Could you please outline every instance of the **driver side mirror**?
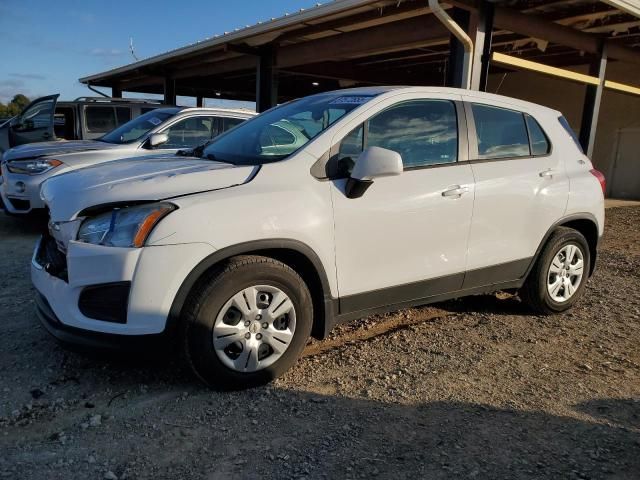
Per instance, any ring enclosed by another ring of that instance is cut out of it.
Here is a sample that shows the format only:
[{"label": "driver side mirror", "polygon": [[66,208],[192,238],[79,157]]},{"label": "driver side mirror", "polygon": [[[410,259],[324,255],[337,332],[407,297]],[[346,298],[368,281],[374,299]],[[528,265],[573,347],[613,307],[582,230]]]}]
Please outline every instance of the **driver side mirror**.
[{"label": "driver side mirror", "polygon": [[167,133],[155,133],[151,135],[150,136],[148,142],[150,147],[152,148],[163,144],[169,141],[169,137]]},{"label": "driver side mirror", "polygon": [[373,182],[377,178],[400,175],[403,171],[403,162],[400,154],[394,151],[378,147],[373,146],[367,148],[359,155],[352,172],[347,182],[345,191],[347,198],[357,198],[361,197]]}]

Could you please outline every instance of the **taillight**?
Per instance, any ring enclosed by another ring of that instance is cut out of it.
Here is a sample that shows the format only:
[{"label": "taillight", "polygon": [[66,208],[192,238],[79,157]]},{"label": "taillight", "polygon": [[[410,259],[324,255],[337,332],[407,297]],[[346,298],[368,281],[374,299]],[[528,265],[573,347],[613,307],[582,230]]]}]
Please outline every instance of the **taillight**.
[{"label": "taillight", "polygon": [[604,196],[606,193],[606,179],[603,173],[596,169],[591,169],[590,172],[593,175],[597,178],[601,186],[603,194]]}]

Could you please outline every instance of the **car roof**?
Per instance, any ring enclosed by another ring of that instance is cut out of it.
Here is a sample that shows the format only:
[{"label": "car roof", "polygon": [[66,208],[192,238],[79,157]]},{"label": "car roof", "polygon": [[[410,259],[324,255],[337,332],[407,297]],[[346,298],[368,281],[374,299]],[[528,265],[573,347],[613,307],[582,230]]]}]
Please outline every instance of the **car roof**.
[{"label": "car roof", "polygon": [[530,110],[544,110],[551,114],[562,115],[561,112],[542,105],[510,97],[479,91],[465,89],[446,87],[433,86],[429,87],[415,86],[374,86],[372,87],[360,87],[330,91],[316,94],[319,95],[363,95],[363,96],[388,94],[405,92],[422,94],[426,95],[438,93],[457,95],[476,98],[481,101],[485,101],[489,103],[497,103],[508,104],[521,109]]},{"label": "car roof", "polygon": [[251,110],[245,109],[234,109],[215,107],[183,107],[180,109],[180,113],[203,113],[214,114],[224,116],[239,116],[248,118],[257,114]]}]

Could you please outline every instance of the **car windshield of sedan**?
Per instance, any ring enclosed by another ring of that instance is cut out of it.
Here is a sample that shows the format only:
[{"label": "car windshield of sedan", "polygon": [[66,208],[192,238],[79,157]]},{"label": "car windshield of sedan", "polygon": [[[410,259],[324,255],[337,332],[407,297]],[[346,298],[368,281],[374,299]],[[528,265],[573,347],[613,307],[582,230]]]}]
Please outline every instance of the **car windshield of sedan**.
[{"label": "car windshield of sedan", "polygon": [[153,110],[141,115],[106,134],[97,140],[114,144],[126,144],[134,142],[140,139],[150,131],[177,114],[181,110],[178,108],[172,108],[168,109],[159,109]]},{"label": "car windshield of sedan", "polygon": [[358,95],[335,92],[330,94],[320,94],[304,98],[287,103],[266,112],[240,125],[212,141],[203,151],[202,157],[239,165],[258,165],[284,159],[305,145],[349,112],[372,99],[375,95]]}]

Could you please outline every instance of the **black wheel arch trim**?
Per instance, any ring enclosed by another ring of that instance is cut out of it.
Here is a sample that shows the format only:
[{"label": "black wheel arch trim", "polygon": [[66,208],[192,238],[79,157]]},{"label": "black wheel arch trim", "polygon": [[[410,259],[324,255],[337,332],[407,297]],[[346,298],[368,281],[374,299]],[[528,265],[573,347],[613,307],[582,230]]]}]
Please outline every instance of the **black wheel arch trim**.
[{"label": "black wheel arch trim", "polygon": [[298,240],[286,239],[264,239],[236,244],[216,251],[204,259],[187,275],[174,298],[169,314],[165,331],[175,332],[179,324],[182,311],[191,291],[203,274],[215,265],[235,256],[258,253],[262,251],[275,250],[293,251],[305,257],[313,266],[321,283],[322,291],[323,314],[321,318],[322,325],[315,325],[318,318],[314,318],[313,337],[324,338],[334,325],[337,312],[336,302],[331,295],[330,285],[323,264],[314,250],[306,244]]},{"label": "black wheel arch trim", "polygon": [[568,215],[558,220],[551,226],[543,237],[528,268],[527,269],[523,278],[527,278],[534,266],[543,248],[554,231],[559,227],[576,220],[587,220],[593,222],[598,233],[596,243],[594,247],[594,251],[590,253],[591,260],[590,275],[591,276],[595,270],[595,267],[597,255],[597,248],[600,238],[599,231],[600,231],[598,222],[595,216],[588,212],[582,212]]}]

